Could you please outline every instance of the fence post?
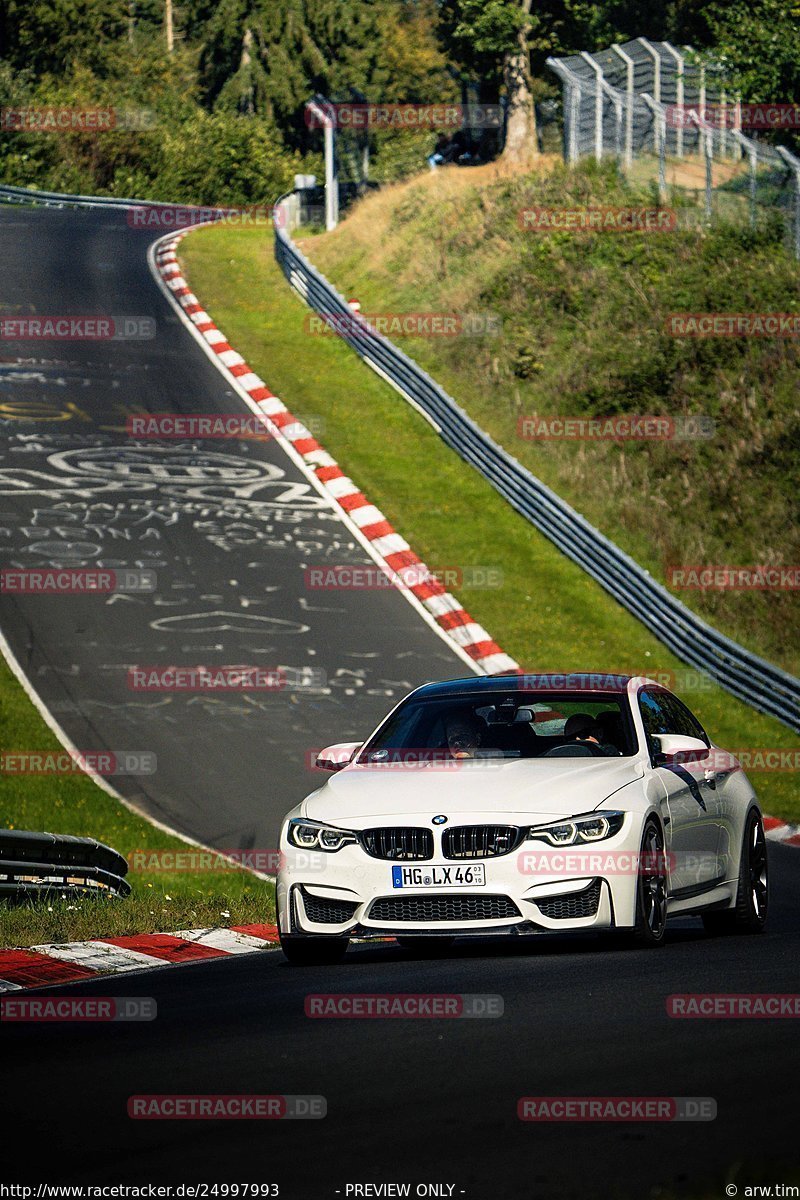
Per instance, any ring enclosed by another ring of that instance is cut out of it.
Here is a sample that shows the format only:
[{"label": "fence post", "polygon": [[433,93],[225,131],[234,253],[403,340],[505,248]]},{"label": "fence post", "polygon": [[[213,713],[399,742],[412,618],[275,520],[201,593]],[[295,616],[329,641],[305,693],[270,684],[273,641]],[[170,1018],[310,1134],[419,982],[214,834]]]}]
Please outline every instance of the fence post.
[{"label": "fence post", "polygon": [[569,165],[573,165],[578,161],[579,153],[579,124],[582,92],[579,79],[558,60],[552,57],[548,57],[545,64],[558,75],[564,86],[564,152],[565,160]]},{"label": "fence post", "polygon": [[793,155],[783,147],[778,146],[774,147],[793,172],[795,184],[795,203],[794,236],[795,257],[800,260],[800,160]]},{"label": "fence post", "polygon": [[750,210],[750,222],[751,228],[755,229],[757,225],[757,181],[758,147],[752,140],[742,135],[740,131],[736,129],[732,131],[732,136],[739,147],[742,155],[747,155],[749,162],[749,188]]},{"label": "fence post", "polygon": [[679,114],[676,133],[676,157],[683,157],[683,127],[684,105],[684,57],[666,40],[663,44],[665,48],[674,58],[677,66],[676,77],[676,106]]},{"label": "fence post", "polygon": [[[646,50],[653,59],[654,76],[653,91],[653,98],[656,104],[660,104],[661,100],[661,59],[659,54],[655,47],[646,39],[641,37],[636,39]],[[658,130],[654,125],[654,151],[658,152],[658,147],[657,143],[658,135]]]},{"label": "fence post", "polygon": [[630,169],[632,165],[633,153],[633,128],[634,60],[615,43],[611,49],[621,60],[625,64],[626,70],[626,120],[624,161],[626,169]]},{"label": "fence post", "polygon": [[603,93],[602,89],[603,73],[601,68],[588,52],[581,51],[581,57],[589,64],[595,75],[595,109],[594,140],[594,156],[598,163],[602,161],[603,153]]},{"label": "fence post", "polygon": [[623,155],[622,132],[622,98],[621,94],[606,83],[604,86],[607,90],[614,107],[615,113],[615,153],[618,164],[624,165]]},{"label": "fence post", "polygon": [[642,93],[641,98],[651,110],[653,117],[656,144],[658,153],[659,167],[659,196],[661,200],[665,199],[667,194],[666,183],[666,161],[666,118],[663,106],[657,103],[646,93]]},{"label": "fence post", "polygon": [[692,119],[697,126],[703,141],[705,156],[705,215],[710,221],[712,214],[713,166],[713,129],[705,122],[703,122],[692,112]]}]

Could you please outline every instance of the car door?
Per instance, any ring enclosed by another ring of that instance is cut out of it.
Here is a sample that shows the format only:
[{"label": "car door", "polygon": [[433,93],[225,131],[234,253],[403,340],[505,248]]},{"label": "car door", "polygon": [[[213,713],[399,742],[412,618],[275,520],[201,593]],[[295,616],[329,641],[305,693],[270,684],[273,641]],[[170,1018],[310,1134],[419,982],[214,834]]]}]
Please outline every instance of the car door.
[{"label": "car door", "polygon": [[[722,874],[719,864],[720,808],[714,771],[702,761],[653,766],[666,792],[670,823],[667,832],[667,848],[670,854],[670,882],[673,895],[690,895],[694,890],[701,892]],[[708,745],[709,740],[703,729],[682,703],[669,693],[646,688],[639,692],[639,707],[653,760],[656,747],[650,740],[660,734],[676,734],[700,738]]]}]

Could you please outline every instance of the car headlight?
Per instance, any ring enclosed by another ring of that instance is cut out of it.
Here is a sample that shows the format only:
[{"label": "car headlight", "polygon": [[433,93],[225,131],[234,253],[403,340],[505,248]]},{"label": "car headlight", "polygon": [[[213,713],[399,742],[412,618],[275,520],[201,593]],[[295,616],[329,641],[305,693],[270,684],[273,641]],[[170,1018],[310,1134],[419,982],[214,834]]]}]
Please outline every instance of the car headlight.
[{"label": "car headlight", "polygon": [[294,819],[289,823],[288,838],[289,842],[296,847],[308,850],[322,850],[332,852],[337,851],[347,844],[358,843],[358,837],[351,831],[340,829],[309,820],[299,819]]},{"label": "car headlight", "polygon": [[601,811],[574,817],[570,819],[531,827],[525,836],[529,840],[543,840],[554,846],[563,846],[596,842],[612,836],[621,830],[625,813],[614,811]]}]

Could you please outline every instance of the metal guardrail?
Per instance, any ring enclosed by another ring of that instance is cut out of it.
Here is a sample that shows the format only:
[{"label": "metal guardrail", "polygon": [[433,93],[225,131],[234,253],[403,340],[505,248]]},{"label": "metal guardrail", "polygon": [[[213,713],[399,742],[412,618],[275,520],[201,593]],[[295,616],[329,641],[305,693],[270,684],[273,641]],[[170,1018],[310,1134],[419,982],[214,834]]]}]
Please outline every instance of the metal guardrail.
[{"label": "metal guardrail", "polygon": [[[483,475],[508,502],[627,609],[679,658],[710,676],[733,695],[800,732],[800,680],[758,656],[714,629],[669,593],[660,583],[482,431],[444,390],[404,352],[365,325],[363,335],[356,326],[356,315],[343,297],[306,258],[281,226],[286,222],[278,210],[285,196],[275,205],[274,246],[276,259],[293,289],[318,313],[346,318],[341,335],[362,359],[432,423],[446,444]],[[127,207],[164,203],[139,200],[121,200],[42,192],[0,185],[0,200],[68,206]]]},{"label": "metal guardrail", "polygon": [[109,197],[93,197],[35,190],[7,185],[0,185],[0,201],[11,203],[31,203],[55,207],[77,207],[123,208],[147,206],[152,207],[175,207],[164,202],[144,200],[120,199]]},{"label": "metal guardrail", "polygon": [[679,658],[706,673],[735,696],[800,731],[800,681],[714,629],[673,596],[645,570],[496,443],[468,417],[451,396],[399,348],[364,324],[362,334],[358,318],[344,298],[298,249],[276,217],[274,232],[276,259],[292,288],[318,313],[331,317],[338,333],[364,361],[432,422],[445,443],[476,469],[518,511],[638,619]]},{"label": "metal guardrail", "polygon": [[131,886],[124,878],[128,870],[126,858],[110,847],[91,838],[16,830],[0,830],[0,899],[57,892],[111,893],[122,898],[130,894]]}]

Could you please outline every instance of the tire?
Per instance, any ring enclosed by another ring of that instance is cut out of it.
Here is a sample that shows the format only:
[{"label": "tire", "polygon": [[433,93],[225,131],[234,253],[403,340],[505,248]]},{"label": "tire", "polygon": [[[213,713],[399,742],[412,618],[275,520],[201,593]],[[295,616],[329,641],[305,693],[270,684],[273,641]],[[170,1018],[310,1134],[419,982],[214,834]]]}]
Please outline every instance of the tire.
[{"label": "tire", "polygon": [[627,935],[627,941],[633,946],[639,948],[654,948],[663,944],[667,920],[667,881],[665,868],[664,837],[661,825],[654,817],[650,817],[645,824],[642,837],[640,869],[637,878],[636,915],[634,928]]},{"label": "tire", "polygon": [[332,937],[302,937],[280,935],[280,942],[283,953],[290,964],[296,966],[309,966],[334,965],[342,960],[349,945],[349,939]]},{"label": "tire", "polygon": [[703,924],[708,933],[716,935],[743,934],[757,934],[763,932],[767,919],[769,904],[769,891],[767,849],[762,816],[755,808],[748,813],[743,836],[735,907],[722,911],[714,911],[703,914]]},{"label": "tire", "polygon": [[454,936],[409,936],[398,936],[396,940],[402,948],[418,955],[434,957],[440,952],[450,947],[455,940]]}]

